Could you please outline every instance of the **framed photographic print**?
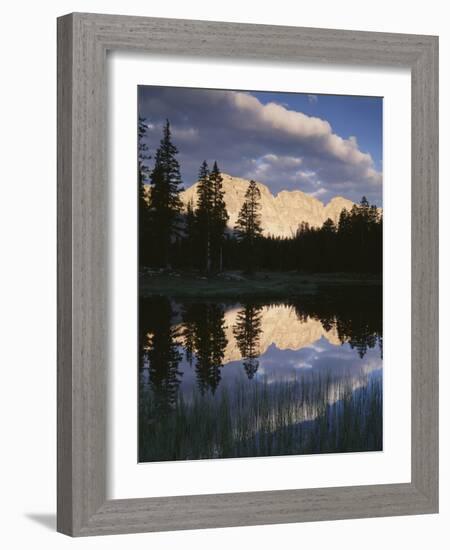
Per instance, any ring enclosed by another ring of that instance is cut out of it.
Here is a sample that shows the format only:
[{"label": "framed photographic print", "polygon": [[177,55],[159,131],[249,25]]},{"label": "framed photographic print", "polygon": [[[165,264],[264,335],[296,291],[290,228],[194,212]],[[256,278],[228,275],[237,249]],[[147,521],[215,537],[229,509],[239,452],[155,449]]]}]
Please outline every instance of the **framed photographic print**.
[{"label": "framed photographic print", "polygon": [[71,536],[309,521],[438,512],[437,219],[438,110],[437,37],[85,14],[71,14],[58,19],[58,530]]}]

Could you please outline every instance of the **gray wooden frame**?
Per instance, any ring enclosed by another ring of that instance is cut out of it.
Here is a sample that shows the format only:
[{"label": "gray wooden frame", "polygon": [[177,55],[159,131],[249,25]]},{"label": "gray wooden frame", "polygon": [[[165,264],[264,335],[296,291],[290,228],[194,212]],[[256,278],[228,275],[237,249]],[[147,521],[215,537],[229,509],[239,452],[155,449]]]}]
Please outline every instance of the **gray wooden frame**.
[{"label": "gray wooden frame", "polygon": [[[397,515],[434,513],[438,511],[438,75],[438,37],[427,36],[133,17],[75,13],[58,18],[58,476],[57,528],[61,532],[75,536],[281,523]],[[409,67],[412,75],[412,482],[397,484],[118,500],[106,500],[106,394],[108,323],[107,271],[108,221],[105,132],[106,124],[106,51],[126,49],[159,54],[226,57],[281,61]]]}]

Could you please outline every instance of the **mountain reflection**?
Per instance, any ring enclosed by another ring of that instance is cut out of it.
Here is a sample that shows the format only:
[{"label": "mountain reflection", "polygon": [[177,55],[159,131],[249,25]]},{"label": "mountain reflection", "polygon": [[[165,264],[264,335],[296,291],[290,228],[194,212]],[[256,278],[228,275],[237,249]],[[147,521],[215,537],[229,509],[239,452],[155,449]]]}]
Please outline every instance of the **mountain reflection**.
[{"label": "mountain reflection", "polygon": [[[143,299],[140,306],[140,457],[142,461],[235,456],[249,456],[345,450],[372,450],[381,448],[381,375],[382,329],[380,297],[365,294],[354,299],[344,296],[322,296],[320,301],[303,298],[267,303],[247,300],[243,303],[227,304],[211,301],[172,301],[163,297]],[[325,426],[320,427],[324,414],[327,419]],[[347,422],[345,429],[341,426],[343,418]]]},{"label": "mountain reflection", "polygon": [[382,352],[381,311],[375,311],[367,304],[338,304],[328,305],[328,309],[308,306],[307,302],[290,302],[265,305],[252,302],[225,306],[219,303],[210,302],[178,303],[161,297],[142,300],[141,313],[141,367],[149,367],[152,381],[171,379],[171,396],[177,383],[177,365],[181,360],[183,351],[185,359],[190,365],[194,364],[199,387],[203,392],[209,389],[214,393],[221,380],[221,371],[224,365],[241,360],[248,378],[252,379],[258,369],[258,358],[266,353],[271,345],[280,350],[298,351],[310,347],[323,338],[330,344],[337,347],[346,344],[357,351],[360,358],[364,357],[369,349],[379,348]]}]

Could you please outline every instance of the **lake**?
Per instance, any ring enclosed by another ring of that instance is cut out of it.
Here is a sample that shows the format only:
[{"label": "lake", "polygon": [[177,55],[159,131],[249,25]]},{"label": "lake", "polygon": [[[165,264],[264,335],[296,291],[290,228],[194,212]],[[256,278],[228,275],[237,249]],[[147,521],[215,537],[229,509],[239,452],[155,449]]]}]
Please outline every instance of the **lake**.
[{"label": "lake", "polygon": [[218,300],[172,299],[165,297],[140,298],[139,328],[139,462],[346,452],[382,451],[382,298],[380,289],[366,288],[348,290],[324,289],[311,296],[288,297],[272,301],[241,298],[238,302]]}]

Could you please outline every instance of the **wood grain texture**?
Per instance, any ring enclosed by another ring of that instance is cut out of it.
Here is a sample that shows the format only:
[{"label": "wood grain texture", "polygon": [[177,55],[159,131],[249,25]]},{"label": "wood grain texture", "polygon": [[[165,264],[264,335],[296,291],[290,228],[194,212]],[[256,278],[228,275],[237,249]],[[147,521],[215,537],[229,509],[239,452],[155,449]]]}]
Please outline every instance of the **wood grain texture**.
[{"label": "wood grain texture", "polygon": [[58,20],[58,53],[57,64],[58,104],[57,139],[58,143],[57,170],[58,183],[57,188],[58,217],[57,224],[58,288],[57,301],[58,319],[57,332],[58,352],[57,389],[58,395],[57,418],[58,437],[57,454],[57,527],[59,531],[70,533],[72,524],[72,504],[73,498],[71,425],[72,421],[72,386],[70,381],[72,374],[72,294],[71,289],[72,267],[72,233],[71,229],[72,211],[72,180],[71,176],[72,164],[72,64],[70,54],[72,50],[72,19],[68,17]]},{"label": "wood grain texture", "polygon": [[438,43],[436,39],[422,53],[413,65],[411,74],[412,82],[412,218],[412,323],[411,330],[412,352],[412,479],[416,488],[431,499],[437,510],[438,506],[438,309],[438,133]]},{"label": "wood grain texture", "polygon": [[[364,32],[87,14],[71,14],[58,19],[58,477],[58,531],[75,536],[294,522],[438,512],[438,284],[438,75],[438,42],[437,37]],[[302,62],[410,67],[412,77],[412,482],[401,484],[121,500],[106,500],[106,377],[108,369],[108,188],[106,174],[106,51],[129,49],[157,54],[222,57],[295,63]]]}]

